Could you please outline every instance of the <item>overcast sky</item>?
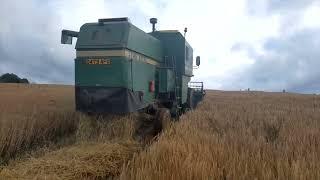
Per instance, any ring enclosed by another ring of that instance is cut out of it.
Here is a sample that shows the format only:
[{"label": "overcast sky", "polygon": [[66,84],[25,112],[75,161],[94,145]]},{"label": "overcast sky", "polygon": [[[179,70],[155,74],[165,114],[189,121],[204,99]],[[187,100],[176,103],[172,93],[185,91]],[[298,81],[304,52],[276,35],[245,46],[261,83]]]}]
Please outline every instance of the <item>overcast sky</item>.
[{"label": "overcast sky", "polygon": [[195,76],[194,80],[201,80],[205,82],[206,88],[216,89],[235,90],[248,88],[257,90],[274,91],[284,90],[308,93],[320,93],[320,0],[197,0],[193,1],[177,0],[71,0],[30,0],[26,1],[14,0],[1,0],[0,13],[0,74],[7,72],[12,72],[38,83],[51,83],[72,84],[74,80],[74,60],[75,55],[74,44],[70,46],[60,44],[61,29],[79,30],[80,26],[87,22],[96,22],[98,18],[129,17],[132,23],[148,33],[151,29],[149,18],[158,17],[157,29],[176,29],[182,32],[184,27],[188,27],[187,39],[194,48],[194,56],[201,55],[201,67],[194,72]]}]

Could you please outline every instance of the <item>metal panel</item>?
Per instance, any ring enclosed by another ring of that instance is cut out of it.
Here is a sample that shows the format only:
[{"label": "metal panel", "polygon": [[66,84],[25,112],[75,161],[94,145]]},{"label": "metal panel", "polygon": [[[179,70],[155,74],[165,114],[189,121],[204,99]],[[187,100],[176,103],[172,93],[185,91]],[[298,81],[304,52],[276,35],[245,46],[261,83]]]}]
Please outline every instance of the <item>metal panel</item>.
[{"label": "metal panel", "polygon": [[143,100],[143,92],[135,91],[130,90],[126,88],[103,87],[83,86],[75,86],[76,104],[76,109],[83,112],[104,113],[123,113],[134,112],[147,106],[147,105]]},{"label": "metal panel", "polygon": [[164,47],[164,56],[167,56],[169,60],[172,56],[176,61],[175,65],[177,73],[177,82],[178,86],[177,97],[181,97],[179,103],[183,104],[187,102],[188,88],[188,82],[190,81],[191,77],[193,74],[193,52],[192,48],[185,39],[180,32],[174,31],[157,31],[150,34],[157,38],[163,43]]},{"label": "metal panel", "polygon": [[76,49],[87,48],[93,49],[106,48],[125,47],[127,43],[128,35],[128,30],[129,26],[128,23],[116,23],[99,25],[98,23],[87,23],[82,26],[79,33],[78,40],[76,45]]},{"label": "metal panel", "polygon": [[155,65],[156,67],[160,63],[155,60],[150,58],[143,55],[127,49],[122,49],[120,50],[98,50],[92,51],[77,51],[76,54],[77,57],[124,57],[129,60],[133,60],[143,62],[149,64]]},{"label": "metal panel", "polygon": [[174,91],[174,82],[175,82],[174,78],[174,74],[172,70],[170,69],[160,69],[159,72],[159,93],[166,93]]},{"label": "metal panel", "polygon": [[181,103],[183,104],[187,102],[188,90],[188,83],[190,82],[191,78],[187,76],[182,76],[182,83],[181,87],[182,85],[181,96],[181,101],[182,101]]},{"label": "metal panel", "polygon": [[130,28],[128,36],[127,48],[140,53],[144,55],[154,59],[160,62],[164,61],[163,60],[162,43],[157,39],[141,30],[135,26],[131,24],[130,23]]},{"label": "metal panel", "polygon": [[105,64],[107,65],[99,64],[94,65],[85,63],[89,59],[95,59],[98,57],[80,57],[75,60],[75,84],[83,86],[95,86],[118,87],[129,87],[130,81],[130,62],[123,57],[99,57],[99,59],[106,59],[111,60],[111,64]]},{"label": "metal panel", "polygon": [[75,60],[75,81],[76,85],[83,86],[93,86],[97,87],[101,86],[106,87],[120,87],[130,89],[134,91],[139,91],[143,92],[144,96],[144,102],[149,103],[153,102],[155,97],[154,92],[149,92],[149,81],[155,81],[155,66],[142,61],[132,60],[125,57],[98,57],[101,59],[108,59],[112,62],[106,65],[102,64],[87,64],[86,61],[91,58],[98,58],[96,57],[80,57]]},{"label": "metal panel", "polygon": [[164,47],[163,50],[163,55],[169,57],[169,58],[174,57],[175,57],[176,61],[176,67],[179,75],[186,75],[191,77],[193,74],[193,49],[185,39],[180,32],[176,31],[155,31],[157,32],[150,33],[150,34],[159,39],[162,43]]},{"label": "metal panel", "polygon": [[156,67],[153,65],[148,64],[137,61],[132,61],[132,74],[130,78],[132,79],[132,86],[133,91],[142,91],[144,94],[144,101],[147,103],[151,103],[153,102],[155,97],[155,93],[149,91],[149,84],[151,81],[155,81],[155,75]]},{"label": "metal panel", "polygon": [[160,41],[152,36],[144,32],[129,22],[125,21],[119,22],[110,22],[101,24],[97,23],[88,23],[83,25],[80,29],[78,40],[76,46],[76,50],[90,50],[113,49],[128,49],[137,53],[141,54],[145,56],[153,59],[159,62],[162,62],[162,45]]}]

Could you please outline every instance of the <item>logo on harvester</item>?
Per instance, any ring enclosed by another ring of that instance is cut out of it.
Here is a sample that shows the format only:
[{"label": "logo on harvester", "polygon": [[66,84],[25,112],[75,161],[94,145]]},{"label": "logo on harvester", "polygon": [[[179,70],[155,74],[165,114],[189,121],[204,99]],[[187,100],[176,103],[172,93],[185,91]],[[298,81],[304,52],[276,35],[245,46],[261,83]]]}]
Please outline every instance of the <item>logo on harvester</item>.
[{"label": "logo on harvester", "polygon": [[111,60],[107,59],[88,59],[87,61],[86,59],[86,64],[93,65],[110,65],[111,64]]}]

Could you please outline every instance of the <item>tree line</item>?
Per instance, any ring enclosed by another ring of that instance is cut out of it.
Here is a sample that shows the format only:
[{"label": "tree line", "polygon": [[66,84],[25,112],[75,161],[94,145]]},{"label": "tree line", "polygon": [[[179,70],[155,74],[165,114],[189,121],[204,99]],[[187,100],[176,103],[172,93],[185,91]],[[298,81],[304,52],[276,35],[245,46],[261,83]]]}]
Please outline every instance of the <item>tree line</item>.
[{"label": "tree line", "polygon": [[21,78],[15,74],[11,73],[6,73],[0,76],[0,83],[24,83],[29,84],[29,80],[25,78]]}]

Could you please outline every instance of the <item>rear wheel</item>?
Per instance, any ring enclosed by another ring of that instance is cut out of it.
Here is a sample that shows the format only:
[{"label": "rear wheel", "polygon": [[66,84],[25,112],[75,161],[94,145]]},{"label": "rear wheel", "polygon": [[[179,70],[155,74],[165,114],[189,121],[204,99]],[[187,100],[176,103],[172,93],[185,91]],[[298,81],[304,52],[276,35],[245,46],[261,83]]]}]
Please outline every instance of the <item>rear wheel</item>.
[{"label": "rear wheel", "polygon": [[135,129],[135,139],[146,144],[147,144],[153,141],[153,140],[162,130],[167,128],[170,124],[171,119],[169,110],[166,108],[157,108],[154,116],[146,113],[139,113],[139,119],[136,125]]},{"label": "rear wheel", "polygon": [[136,140],[140,141],[141,142],[151,138],[155,136],[157,132],[155,132],[154,125],[154,116],[144,113],[139,113],[139,117],[137,123],[136,121],[135,130],[135,136]]},{"label": "rear wheel", "polygon": [[171,117],[176,119],[177,120],[178,120],[180,115],[181,115],[181,111],[179,110],[182,108],[179,108],[178,103],[176,101],[172,102],[172,104],[170,110]]},{"label": "rear wheel", "polygon": [[170,111],[166,108],[160,108],[157,110],[156,117],[156,121],[158,122],[157,126],[159,127],[159,130],[163,130],[170,126],[171,118]]}]

